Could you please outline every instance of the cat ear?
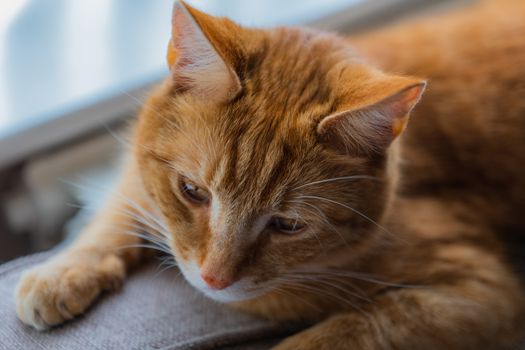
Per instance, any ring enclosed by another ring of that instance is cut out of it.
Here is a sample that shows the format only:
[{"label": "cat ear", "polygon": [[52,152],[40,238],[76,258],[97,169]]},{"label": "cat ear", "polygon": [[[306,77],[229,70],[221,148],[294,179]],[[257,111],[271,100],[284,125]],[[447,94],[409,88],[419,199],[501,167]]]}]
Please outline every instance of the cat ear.
[{"label": "cat ear", "polygon": [[326,117],[318,124],[317,131],[322,140],[343,152],[349,154],[364,154],[368,155],[384,151],[404,130],[408,122],[410,113],[420,99],[426,87],[426,82],[409,78],[394,77],[363,90],[370,96],[361,98],[357,105],[346,110]]},{"label": "cat ear", "polygon": [[172,36],[168,49],[168,63],[176,88],[180,91],[189,92],[202,99],[213,102],[225,102],[235,97],[239,92],[241,88],[238,76],[222,57],[217,47],[210,41],[209,36],[213,30],[221,30],[216,27],[221,24],[219,20],[194,9],[181,1],[177,1],[174,6],[172,22]]}]

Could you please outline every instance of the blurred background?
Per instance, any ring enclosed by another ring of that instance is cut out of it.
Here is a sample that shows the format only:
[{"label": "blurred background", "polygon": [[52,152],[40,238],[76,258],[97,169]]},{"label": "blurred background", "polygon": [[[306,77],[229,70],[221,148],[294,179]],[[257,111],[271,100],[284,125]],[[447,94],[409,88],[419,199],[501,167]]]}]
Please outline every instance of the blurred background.
[{"label": "blurred background", "polygon": [[[0,0],[0,262],[33,252],[48,249],[79,231],[110,190],[117,173],[121,157],[125,150],[125,130],[151,87],[166,76],[165,52],[170,33],[172,0]],[[304,25],[346,33],[354,33],[403,19],[464,5],[468,0],[186,0],[190,4],[213,15],[225,15],[245,25],[261,27],[280,25]]]}]

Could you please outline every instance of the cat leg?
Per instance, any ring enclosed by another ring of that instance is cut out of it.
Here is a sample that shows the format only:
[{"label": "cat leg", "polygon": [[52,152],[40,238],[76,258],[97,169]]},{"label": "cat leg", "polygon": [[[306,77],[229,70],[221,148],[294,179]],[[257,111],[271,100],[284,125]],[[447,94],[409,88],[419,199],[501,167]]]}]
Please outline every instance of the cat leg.
[{"label": "cat leg", "polygon": [[144,222],[144,212],[147,208],[144,196],[133,172],[126,172],[128,178],[121,182],[119,189],[110,199],[106,206],[84,230],[73,244],[48,261],[31,269],[23,275],[16,291],[16,303],[17,313],[22,322],[40,330],[62,323],[85,311],[102,291],[114,290],[120,286],[124,279],[128,267],[138,261],[142,254],[141,248],[137,246],[143,242],[139,234],[131,234]]},{"label": "cat leg", "polygon": [[365,312],[344,313],[335,315],[306,330],[286,339],[276,346],[274,350],[326,349],[330,350],[343,349],[401,349],[405,350],[462,349],[502,349],[511,348],[521,339],[524,321],[524,293],[519,281],[495,256],[468,248],[462,249],[450,247],[453,251],[449,253],[451,266],[455,265],[452,257],[456,254],[475,259],[470,261],[478,266],[470,270],[465,270],[465,265],[457,264],[455,273],[452,267],[443,278],[443,283],[430,286],[407,288],[391,288],[379,295]]}]

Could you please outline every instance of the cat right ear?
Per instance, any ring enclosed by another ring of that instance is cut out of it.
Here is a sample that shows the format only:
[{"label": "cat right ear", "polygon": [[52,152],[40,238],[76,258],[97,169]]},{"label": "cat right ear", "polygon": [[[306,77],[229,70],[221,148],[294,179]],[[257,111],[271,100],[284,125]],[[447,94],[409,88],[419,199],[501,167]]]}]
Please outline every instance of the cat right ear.
[{"label": "cat right ear", "polygon": [[241,85],[238,76],[221,55],[217,47],[208,38],[213,35],[213,31],[220,32],[221,20],[215,18],[190,7],[182,1],[177,1],[174,6],[172,22],[172,35],[168,48],[168,63],[175,86],[178,91],[190,93],[203,100],[218,103],[226,102],[234,98],[241,89]]},{"label": "cat right ear", "polygon": [[388,77],[361,89],[363,95],[360,102],[346,110],[338,112],[323,119],[317,126],[317,132],[322,141],[344,153],[355,155],[369,155],[383,153],[388,147],[404,130],[408,122],[410,113],[420,99],[426,87],[426,82],[418,79],[401,77]]}]

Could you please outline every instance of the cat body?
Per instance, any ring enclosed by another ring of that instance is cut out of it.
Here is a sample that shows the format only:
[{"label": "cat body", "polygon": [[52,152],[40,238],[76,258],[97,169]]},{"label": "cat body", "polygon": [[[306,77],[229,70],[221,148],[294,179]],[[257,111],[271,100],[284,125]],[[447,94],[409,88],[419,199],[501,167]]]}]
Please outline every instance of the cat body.
[{"label": "cat body", "polygon": [[[146,251],[136,246],[148,238],[140,234],[124,234],[122,228],[146,227],[162,250],[170,250],[189,283],[211,298],[279,322],[304,322],[311,326],[280,343],[276,349],[503,349],[512,347],[521,339],[525,317],[525,294],[519,278],[510,265],[502,242],[508,232],[522,230],[525,193],[525,64],[524,26],[520,21],[525,8],[520,1],[507,0],[504,7],[490,1],[459,13],[401,25],[349,39],[304,29],[284,28],[261,30],[243,28],[226,19],[210,17],[180,2],[175,5],[172,39],[167,53],[171,76],[154,91],[142,111],[135,129],[133,154],[124,170],[118,193],[74,244],[49,262],[25,274],[17,292],[17,311],[22,321],[41,330],[60,323],[84,311],[101,291],[116,288],[131,266],[140,263]],[[429,88],[416,107],[427,83],[416,76],[428,79]]]},{"label": "cat body", "polygon": [[525,221],[520,215],[525,208],[525,179],[522,175],[525,162],[525,101],[524,97],[525,56],[523,41],[525,5],[522,1],[488,1],[452,14],[389,28],[357,38],[351,42],[373,62],[387,71],[427,77],[431,86],[414,114],[409,128],[404,136],[402,176],[405,187],[419,193],[428,191],[458,198],[471,198],[478,214],[503,232],[510,227],[524,229]]}]

